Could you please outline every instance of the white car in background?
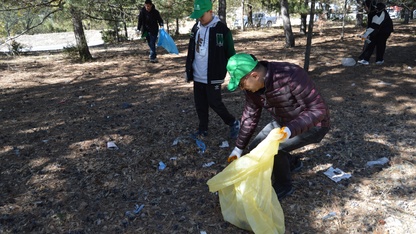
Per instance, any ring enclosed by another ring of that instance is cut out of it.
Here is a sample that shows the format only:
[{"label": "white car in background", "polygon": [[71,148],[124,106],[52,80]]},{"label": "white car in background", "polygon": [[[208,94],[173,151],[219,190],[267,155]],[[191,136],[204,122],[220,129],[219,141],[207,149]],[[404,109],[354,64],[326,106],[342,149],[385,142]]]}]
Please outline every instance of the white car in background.
[{"label": "white car in background", "polygon": [[388,12],[391,19],[395,19],[400,18],[400,13],[396,11],[395,11],[392,9],[387,9],[387,13]]}]

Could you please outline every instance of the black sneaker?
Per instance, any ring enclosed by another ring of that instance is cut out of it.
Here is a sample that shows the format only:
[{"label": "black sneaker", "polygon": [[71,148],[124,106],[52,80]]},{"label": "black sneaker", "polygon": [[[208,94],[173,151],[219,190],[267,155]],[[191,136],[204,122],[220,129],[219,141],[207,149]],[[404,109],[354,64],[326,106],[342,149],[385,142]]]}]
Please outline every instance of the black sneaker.
[{"label": "black sneaker", "polygon": [[303,164],[299,157],[292,157],[290,161],[290,170],[292,173],[300,171],[303,167]]},{"label": "black sneaker", "polygon": [[294,190],[292,185],[286,186],[281,186],[276,183],[275,183],[272,185],[274,189],[279,200],[281,200],[290,195],[293,194]]}]

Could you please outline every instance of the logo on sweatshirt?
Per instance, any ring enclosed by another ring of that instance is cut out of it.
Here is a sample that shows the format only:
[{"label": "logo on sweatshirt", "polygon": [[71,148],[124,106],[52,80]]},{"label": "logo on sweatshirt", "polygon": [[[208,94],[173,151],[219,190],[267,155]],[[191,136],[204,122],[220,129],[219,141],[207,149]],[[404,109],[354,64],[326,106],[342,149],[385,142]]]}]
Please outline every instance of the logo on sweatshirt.
[{"label": "logo on sweatshirt", "polygon": [[217,33],[216,36],[216,45],[220,47],[222,47],[224,45],[224,41],[223,34],[219,33]]}]

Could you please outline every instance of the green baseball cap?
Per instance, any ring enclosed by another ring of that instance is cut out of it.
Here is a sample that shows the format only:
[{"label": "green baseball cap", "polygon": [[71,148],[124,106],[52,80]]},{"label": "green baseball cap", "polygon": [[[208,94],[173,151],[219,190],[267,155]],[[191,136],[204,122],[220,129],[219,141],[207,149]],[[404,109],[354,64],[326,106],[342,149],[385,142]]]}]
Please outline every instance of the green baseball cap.
[{"label": "green baseball cap", "polygon": [[203,16],[204,13],[212,9],[212,4],[211,0],[195,0],[194,6],[194,10],[193,12],[190,16],[190,18],[197,19]]},{"label": "green baseball cap", "polygon": [[258,63],[258,62],[255,57],[249,54],[241,53],[237,54],[236,54],[229,58],[227,65],[227,69],[231,77],[228,86],[228,90],[230,91],[235,91],[239,84],[241,79],[254,69]]}]

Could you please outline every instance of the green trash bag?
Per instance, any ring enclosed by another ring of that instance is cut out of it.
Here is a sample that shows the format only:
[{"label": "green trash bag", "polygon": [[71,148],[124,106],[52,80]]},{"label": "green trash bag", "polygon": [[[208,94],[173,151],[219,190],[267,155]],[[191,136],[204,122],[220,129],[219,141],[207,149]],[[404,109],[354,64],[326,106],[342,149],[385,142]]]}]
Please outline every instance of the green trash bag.
[{"label": "green trash bag", "polygon": [[277,152],[280,141],[285,134],[277,128],[270,132],[268,136],[255,148],[249,153],[238,159],[233,161],[221,172],[216,175],[207,182],[210,192],[214,192],[218,191],[221,209],[224,220],[240,228],[258,233],[271,234],[282,234],[285,232],[284,217],[283,211],[276,194],[271,184],[271,177],[274,159],[274,156]]}]

